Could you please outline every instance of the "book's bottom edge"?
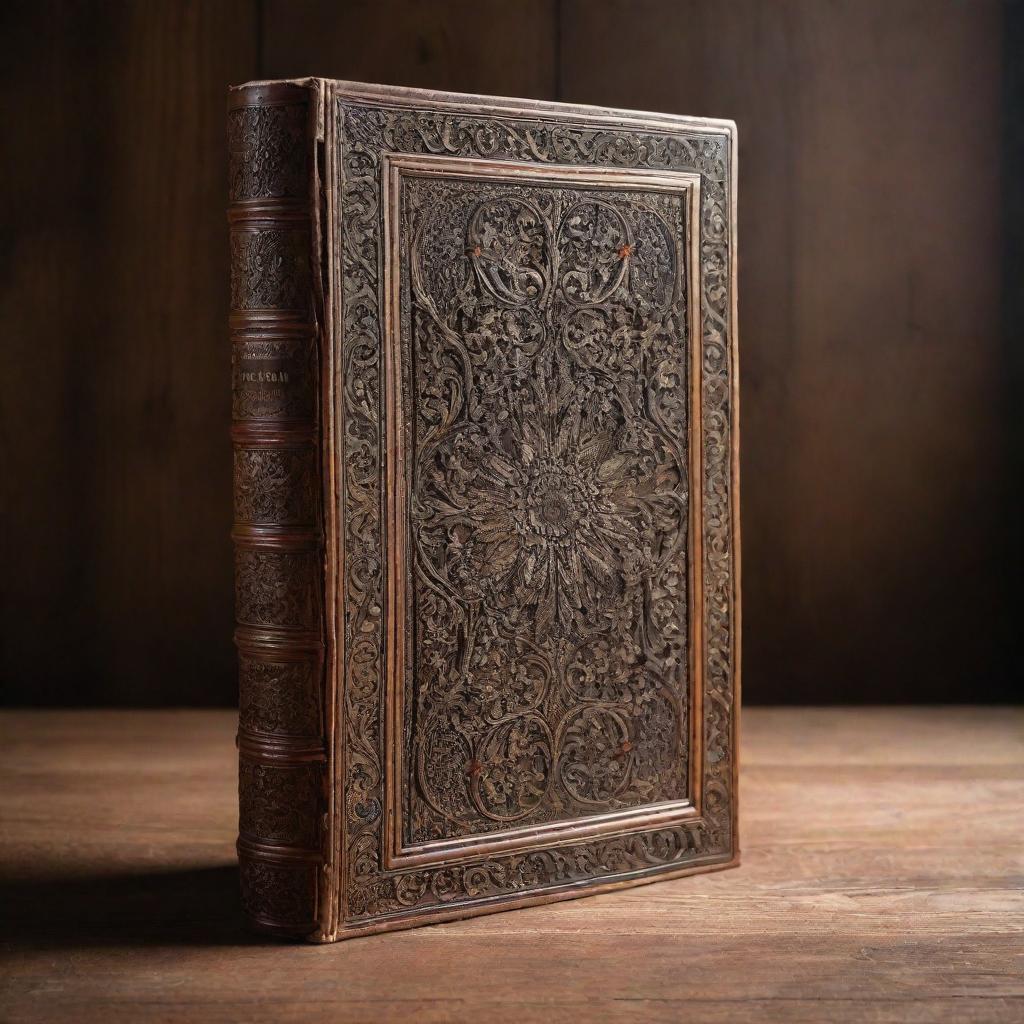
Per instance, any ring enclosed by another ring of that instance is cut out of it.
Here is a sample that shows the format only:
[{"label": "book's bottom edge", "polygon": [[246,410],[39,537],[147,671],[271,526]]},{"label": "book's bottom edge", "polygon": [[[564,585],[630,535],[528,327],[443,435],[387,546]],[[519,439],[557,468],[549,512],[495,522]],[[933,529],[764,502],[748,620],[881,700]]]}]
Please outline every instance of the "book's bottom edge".
[{"label": "book's bottom edge", "polygon": [[612,878],[604,882],[585,881],[531,894],[497,897],[490,900],[392,916],[375,920],[366,920],[341,925],[335,932],[328,934],[311,932],[303,936],[308,942],[319,944],[338,942],[370,935],[402,930],[503,912],[568,900],[579,899],[666,881],[686,876],[731,869],[740,866],[740,853],[738,848],[719,859],[673,868],[662,869],[639,877]]}]

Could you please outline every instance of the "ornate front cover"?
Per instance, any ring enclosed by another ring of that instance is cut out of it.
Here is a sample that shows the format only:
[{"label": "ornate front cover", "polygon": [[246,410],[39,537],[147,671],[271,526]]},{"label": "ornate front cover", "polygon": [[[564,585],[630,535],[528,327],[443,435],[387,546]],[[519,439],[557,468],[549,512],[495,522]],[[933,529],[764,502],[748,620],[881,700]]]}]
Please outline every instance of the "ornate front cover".
[{"label": "ornate front cover", "polygon": [[327,440],[334,484],[328,517],[330,714],[334,729],[327,871],[336,896],[323,924],[327,938],[457,916],[735,863],[738,558],[736,355],[734,330],[734,130],[731,124],[325,83],[326,174],[333,189],[325,230],[330,251]]}]

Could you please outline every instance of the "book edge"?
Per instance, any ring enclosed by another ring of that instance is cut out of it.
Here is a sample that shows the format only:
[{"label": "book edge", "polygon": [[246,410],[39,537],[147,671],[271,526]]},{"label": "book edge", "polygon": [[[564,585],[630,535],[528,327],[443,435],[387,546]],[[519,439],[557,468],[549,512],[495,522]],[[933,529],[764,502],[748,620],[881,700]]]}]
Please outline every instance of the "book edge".
[{"label": "book edge", "polygon": [[699,129],[712,133],[736,136],[736,122],[731,119],[648,111],[520,97],[493,96],[471,93],[359,82],[349,80],[309,77],[305,78],[255,80],[233,87],[230,91],[272,86],[291,85],[331,91],[333,97],[345,97],[388,106],[411,105],[488,113],[497,116],[521,115],[526,112],[562,118],[569,115],[588,120],[644,125],[649,128],[661,127],[666,130]]}]

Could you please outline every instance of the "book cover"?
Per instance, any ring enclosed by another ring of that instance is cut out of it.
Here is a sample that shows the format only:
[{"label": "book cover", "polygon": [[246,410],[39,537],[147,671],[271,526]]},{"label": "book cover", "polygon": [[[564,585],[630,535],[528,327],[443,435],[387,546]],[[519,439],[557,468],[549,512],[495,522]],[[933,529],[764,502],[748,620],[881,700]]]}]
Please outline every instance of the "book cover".
[{"label": "book cover", "polygon": [[244,907],[257,928],[322,942],[592,893],[735,864],[738,857],[736,772],[740,650],[735,127],[732,122],[308,79],[243,85],[229,94],[231,305],[237,628],[240,674],[239,854]]}]

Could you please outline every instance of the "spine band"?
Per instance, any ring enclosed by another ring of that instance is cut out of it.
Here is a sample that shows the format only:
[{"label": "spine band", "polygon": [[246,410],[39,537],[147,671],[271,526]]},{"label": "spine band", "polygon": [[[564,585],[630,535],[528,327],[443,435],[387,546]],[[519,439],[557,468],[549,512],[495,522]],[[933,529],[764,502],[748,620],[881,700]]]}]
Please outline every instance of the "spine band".
[{"label": "spine band", "polygon": [[243,906],[251,923],[260,930],[302,937],[316,930],[322,888],[323,838],[321,824],[325,805],[323,544],[319,422],[319,350],[314,288],[315,135],[310,90],[298,85],[272,84],[231,90],[228,113],[232,356],[236,639],[239,656],[239,859]]}]

